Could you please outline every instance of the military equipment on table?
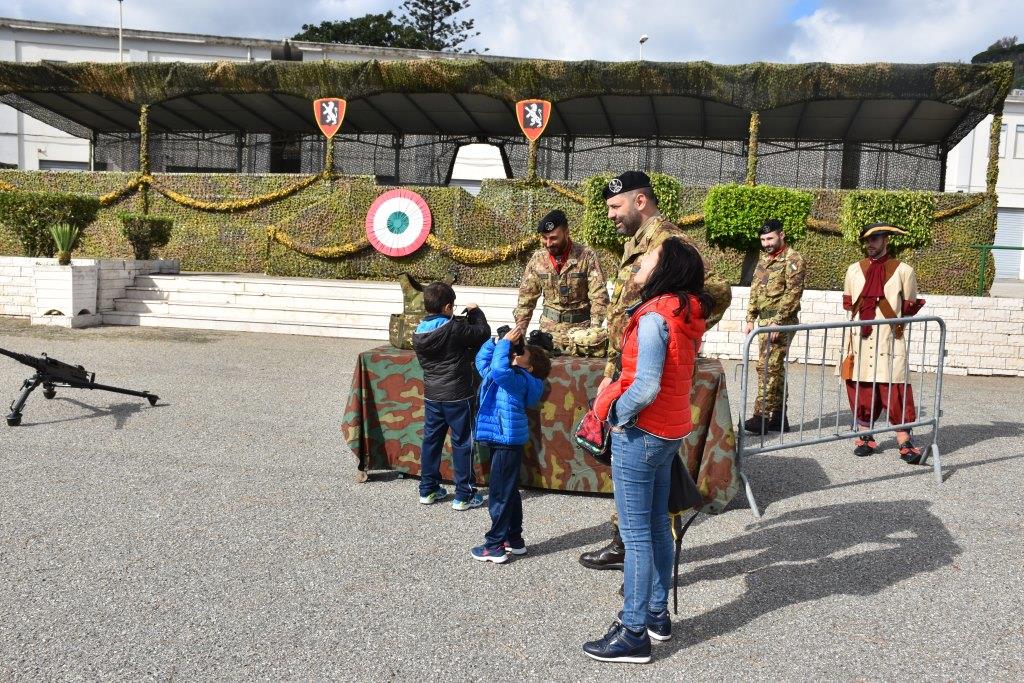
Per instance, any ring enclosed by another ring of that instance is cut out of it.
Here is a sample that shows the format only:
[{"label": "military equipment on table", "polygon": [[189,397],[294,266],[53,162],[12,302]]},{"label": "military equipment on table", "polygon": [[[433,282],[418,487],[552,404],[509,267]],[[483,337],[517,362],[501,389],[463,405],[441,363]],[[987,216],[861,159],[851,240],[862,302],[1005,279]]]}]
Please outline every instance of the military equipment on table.
[{"label": "military equipment on table", "polygon": [[[413,350],[412,337],[420,321],[427,316],[423,301],[423,286],[411,275],[407,273],[401,273],[398,278],[403,296],[403,313],[391,315],[389,323],[389,341],[393,347],[408,350]],[[450,285],[454,284],[457,278],[453,275],[440,280]]]},{"label": "military equipment on table", "polygon": [[137,391],[95,383],[95,373],[88,373],[82,365],[74,366],[49,357],[45,353],[38,357],[19,353],[0,348],[0,353],[34,369],[36,374],[24,381],[20,395],[11,405],[11,411],[6,418],[8,426],[19,426],[22,418],[22,410],[30,395],[38,386],[43,385],[43,394],[46,399],[53,399],[56,394],[56,387],[63,387],[105,391],[146,398],[152,407],[158,400],[158,396],[144,391]]}]

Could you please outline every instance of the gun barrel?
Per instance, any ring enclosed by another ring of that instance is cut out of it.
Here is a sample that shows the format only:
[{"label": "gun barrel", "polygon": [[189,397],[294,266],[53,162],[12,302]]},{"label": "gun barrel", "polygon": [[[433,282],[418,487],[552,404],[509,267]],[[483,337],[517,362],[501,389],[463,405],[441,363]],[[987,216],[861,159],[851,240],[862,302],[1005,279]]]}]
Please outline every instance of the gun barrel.
[{"label": "gun barrel", "polygon": [[23,364],[35,367],[39,360],[29,355],[7,350],[8,349],[0,348],[0,354],[11,358]]}]

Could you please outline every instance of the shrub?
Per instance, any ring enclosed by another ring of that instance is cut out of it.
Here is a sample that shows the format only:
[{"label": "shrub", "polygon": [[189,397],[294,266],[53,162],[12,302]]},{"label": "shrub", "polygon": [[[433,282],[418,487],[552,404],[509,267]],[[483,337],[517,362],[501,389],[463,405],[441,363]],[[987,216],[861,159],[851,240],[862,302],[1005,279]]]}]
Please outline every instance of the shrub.
[{"label": "shrub", "polygon": [[140,260],[150,260],[152,249],[165,246],[170,240],[173,221],[167,217],[137,214],[122,212],[117,215],[122,224],[122,233],[132,246],[134,257]]},{"label": "shrub", "polygon": [[[585,241],[592,246],[621,252],[626,237],[618,233],[612,221],[607,218],[607,207],[602,192],[614,174],[601,174],[586,179],[580,184],[581,193],[586,200],[582,222],[581,233]],[[681,205],[680,201],[681,183],[677,178],[661,173],[650,173],[652,188],[658,200],[658,207],[661,213],[672,222],[679,218]]]},{"label": "shrub", "polygon": [[865,225],[880,222],[890,223],[909,232],[908,236],[894,235],[890,237],[890,245],[895,249],[927,247],[932,241],[932,229],[935,206],[935,197],[932,193],[910,191],[856,190],[846,194],[843,199],[840,212],[840,222],[846,241],[858,243],[861,230]]},{"label": "shrub", "polygon": [[60,265],[69,265],[71,260],[71,253],[77,245],[81,234],[81,229],[66,223],[61,223],[56,225],[50,226],[50,232],[57,250],[58,261]]},{"label": "shrub", "polygon": [[86,227],[94,221],[100,208],[98,197],[66,193],[10,191],[0,193],[0,219],[14,232],[22,246],[23,255],[33,257],[43,256],[53,257],[57,249],[51,233],[51,226],[66,224],[77,231],[79,237]]},{"label": "shrub", "polygon": [[813,203],[813,195],[808,192],[766,185],[750,186],[734,184],[711,187],[704,202],[704,217],[708,238],[715,245],[744,251],[758,242],[760,228],[767,219],[773,218],[782,221],[788,243],[799,242],[806,235],[806,225]]}]

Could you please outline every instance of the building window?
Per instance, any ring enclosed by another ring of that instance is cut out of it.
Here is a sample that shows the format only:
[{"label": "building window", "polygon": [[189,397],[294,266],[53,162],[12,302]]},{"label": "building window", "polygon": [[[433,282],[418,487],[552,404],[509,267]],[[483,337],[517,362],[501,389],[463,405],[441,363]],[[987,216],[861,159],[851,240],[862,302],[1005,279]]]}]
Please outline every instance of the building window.
[{"label": "building window", "polygon": [[1016,125],[1015,143],[1014,158],[1020,159],[1024,159],[1024,125]]},{"label": "building window", "polygon": [[1007,124],[1002,125],[999,139],[999,143],[998,156],[1001,158],[1006,156],[1006,154]]}]

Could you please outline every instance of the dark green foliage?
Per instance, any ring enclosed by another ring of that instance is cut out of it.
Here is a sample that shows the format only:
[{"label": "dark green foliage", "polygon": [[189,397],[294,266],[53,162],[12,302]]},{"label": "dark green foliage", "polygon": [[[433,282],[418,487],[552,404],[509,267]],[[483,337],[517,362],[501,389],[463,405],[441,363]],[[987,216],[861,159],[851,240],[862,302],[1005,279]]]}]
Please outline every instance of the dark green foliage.
[{"label": "dark green foliage", "polygon": [[758,243],[760,228],[766,220],[774,218],[782,222],[788,243],[799,242],[804,236],[814,197],[810,192],[766,185],[750,186],[734,184],[714,186],[710,189],[704,202],[704,220],[709,240],[714,244],[743,251]]},{"label": "dark green foliage", "polygon": [[994,44],[984,51],[974,56],[971,61],[976,64],[1007,62],[1012,63],[1015,73],[1012,84],[1012,88],[1024,88],[1024,44],[1016,44],[1008,46],[998,46]]},{"label": "dark green foliage", "polygon": [[[20,243],[23,255],[53,257],[57,249],[50,231],[51,225],[66,224],[72,228],[77,228],[80,236],[84,229],[95,220],[100,204],[97,197],[84,195],[55,192],[0,192],[0,221],[12,231]],[[77,248],[77,238],[71,249]]]},{"label": "dark green foliage", "polygon": [[[348,259],[317,259],[304,256],[275,243],[268,244],[267,226],[278,225],[296,240],[314,247],[339,245],[363,238],[365,214],[374,198],[388,188],[375,185],[372,178],[347,176],[316,184],[287,199],[249,211],[232,214],[207,213],[182,207],[152,192],[152,212],[174,219],[174,230],[160,257],[181,259],[183,270],[252,273],[350,279],[393,280],[406,269],[425,282],[457,273],[462,285],[517,287],[527,254],[502,264],[479,267],[462,266],[426,246],[408,258],[390,259],[370,249]],[[534,232],[537,221],[551,209],[562,209],[567,214],[574,239],[582,241],[584,207],[550,189],[515,180],[485,180],[480,194],[476,199],[460,188],[416,187],[433,211],[435,234],[444,241],[466,247],[483,248],[506,245]],[[934,193],[934,210],[945,211],[982,198],[981,204],[933,224],[931,245],[902,251],[897,255],[915,267],[925,299],[928,294],[971,295],[978,286],[978,253],[968,246],[994,241],[996,198],[974,194]],[[294,182],[294,178],[280,175],[210,174],[159,174],[161,184],[187,195],[219,199],[245,198],[273,192]],[[807,289],[841,289],[847,265],[863,257],[860,246],[836,235],[809,229],[797,247],[808,265]],[[123,187],[133,176],[126,173],[44,172],[1,171],[0,179],[20,188],[50,192],[58,189],[99,195]],[[116,206],[103,208],[83,238],[77,255],[89,258],[131,258],[133,253],[117,214],[127,209],[138,211],[141,201],[137,194]],[[715,270],[733,284],[738,283],[745,251],[710,245],[704,225],[683,227]],[[812,217],[837,226],[846,190],[813,190]],[[682,216],[701,213],[709,188],[687,186],[680,189],[677,220]],[[0,254],[17,254],[21,249],[13,231],[0,229]],[[616,252],[598,247],[605,273],[610,276],[618,267]],[[988,281],[994,272],[989,255]],[[584,194],[583,185],[569,188]]]},{"label": "dark green foliage", "polygon": [[845,240],[859,244],[859,235],[865,225],[880,222],[888,222],[909,232],[909,236],[891,235],[889,243],[895,250],[928,246],[932,240],[932,226],[935,207],[935,194],[926,192],[869,190],[852,190],[844,195],[840,215],[840,222]]},{"label": "dark green foliage", "polygon": [[[460,46],[467,40],[480,35],[479,31],[473,32],[474,19],[456,20],[455,15],[469,8],[470,0],[405,0],[401,7],[404,14],[400,19],[401,25],[423,36],[426,41],[426,49],[441,51],[464,52]],[[477,52],[471,49],[465,51],[471,53]]]},{"label": "dark green foliage", "polygon": [[132,247],[134,258],[142,260],[150,260],[153,249],[166,246],[171,237],[173,222],[171,218],[159,216],[135,214],[124,212],[120,212],[118,217],[122,224],[122,233]]},{"label": "dark green foliage", "polygon": [[392,10],[381,14],[368,14],[342,21],[324,21],[319,24],[303,24],[302,31],[293,36],[293,40],[399,48],[428,49],[428,39],[414,28],[400,23]]}]

